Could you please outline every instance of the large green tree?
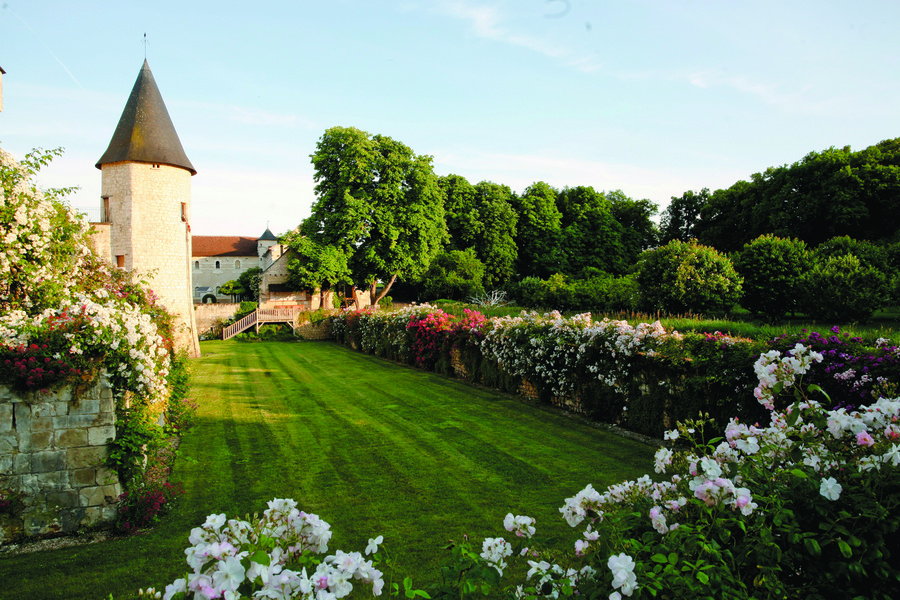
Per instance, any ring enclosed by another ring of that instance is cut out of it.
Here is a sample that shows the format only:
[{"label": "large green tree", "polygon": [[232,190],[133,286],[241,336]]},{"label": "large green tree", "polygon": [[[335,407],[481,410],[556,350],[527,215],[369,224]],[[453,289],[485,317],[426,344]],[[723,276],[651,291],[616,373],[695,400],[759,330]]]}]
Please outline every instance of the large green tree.
[{"label": "large green tree", "polygon": [[613,216],[611,204],[604,193],[595,191],[591,186],[579,186],[574,188],[565,188],[558,193],[557,203],[561,216],[561,235],[560,252],[562,273],[578,277],[583,275],[586,269],[598,269],[608,273],[623,274],[628,267],[626,251],[622,243],[622,227]]},{"label": "large green tree", "polygon": [[708,188],[703,188],[700,192],[688,191],[683,193],[681,197],[671,197],[670,205],[662,212],[660,230],[660,243],[664,245],[673,240],[688,241],[696,237],[694,228],[700,218],[703,207],[709,203],[711,194]]},{"label": "large green tree", "polygon": [[516,244],[518,249],[517,271],[520,279],[531,276],[545,278],[561,270],[560,244],[562,216],[557,206],[557,191],[545,182],[536,182],[525,190],[523,194],[513,198],[514,208],[518,215]]},{"label": "large green tree", "polygon": [[[442,194],[429,156],[417,155],[407,146],[386,136],[370,134],[355,128],[334,127],[327,130],[317,143],[316,152],[311,155],[317,198],[310,216],[302,224],[302,234],[321,245],[340,249],[346,257],[352,280],[359,287],[369,287],[373,305],[386,295],[397,278],[414,279],[420,277],[444,244],[447,237]],[[386,282],[380,294],[375,294],[378,280]]]},{"label": "large green tree", "polygon": [[647,199],[635,200],[627,196],[620,190],[606,192],[606,197],[610,202],[612,215],[622,228],[620,237],[627,265],[635,264],[643,251],[657,246],[659,238],[659,232],[658,228],[652,219],[658,212],[656,204]]},{"label": "large green tree", "polygon": [[517,216],[511,204],[513,194],[510,188],[504,185],[483,181],[474,186],[477,207],[482,230],[474,244],[477,256],[485,266],[484,287],[497,287],[514,278],[518,250],[515,242],[517,222]]}]

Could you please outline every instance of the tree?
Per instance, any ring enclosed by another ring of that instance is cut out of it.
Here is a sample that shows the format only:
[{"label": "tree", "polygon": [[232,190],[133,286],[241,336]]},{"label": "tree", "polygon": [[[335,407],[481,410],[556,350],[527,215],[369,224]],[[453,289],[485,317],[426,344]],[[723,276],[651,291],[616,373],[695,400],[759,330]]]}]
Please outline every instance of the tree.
[{"label": "tree", "polygon": [[475,188],[462,176],[453,174],[439,177],[438,184],[443,194],[445,216],[449,237],[448,248],[456,250],[464,250],[474,246],[482,234],[484,228],[477,205]]},{"label": "tree", "polygon": [[773,321],[781,320],[788,312],[795,312],[799,307],[801,280],[812,264],[811,256],[804,241],[793,239],[783,239],[769,234],[758,238],[745,245],[734,261],[736,270],[743,278],[743,293],[741,301],[742,307]]},{"label": "tree", "polygon": [[660,310],[673,314],[708,312],[706,311],[727,312],[740,298],[742,281],[728,258],[710,247],[701,245],[694,240],[687,242],[674,240],[665,246],[645,252],[641,258],[637,277],[643,309],[652,312]]},{"label": "tree", "polygon": [[253,302],[258,302],[259,298],[260,286],[262,271],[261,267],[252,267],[240,274],[237,281],[244,289],[246,294],[251,298]]},{"label": "tree", "polygon": [[246,291],[244,287],[236,280],[229,280],[220,286],[220,292],[223,294],[232,296],[232,302],[236,302],[236,298],[240,298]]},{"label": "tree", "polygon": [[710,201],[710,192],[708,188],[704,188],[698,193],[691,191],[684,192],[681,197],[672,197],[669,205],[663,212],[661,218],[660,243],[665,244],[676,239],[685,242],[697,237],[694,229],[700,218],[702,209]]},{"label": "tree", "polygon": [[486,287],[497,287],[513,278],[518,250],[515,242],[517,218],[511,204],[513,193],[508,186],[483,181],[474,186],[476,203],[482,232],[475,241],[474,246],[477,255],[485,267],[484,283]]},{"label": "tree", "polygon": [[[373,305],[386,295],[397,278],[416,279],[422,275],[447,238],[442,194],[433,170],[431,156],[415,155],[409,147],[386,136],[369,134],[356,128],[334,127],[327,130],[320,139],[312,159],[317,198],[310,216],[302,224],[302,233],[321,246],[339,249],[346,257],[352,280],[359,287],[369,287]],[[387,281],[380,294],[375,295],[378,280]]]},{"label": "tree", "polygon": [[658,213],[658,207],[648,199],[634,200],[628,197],[620,190],[605,193],[611,204],[611,213],[613,217],[622,227],[620,237],[624,252],[626,264],[630,266],[636,263],[642,251],[656,247],[659,237],[659,230],[651,218]]},{"label": "tree", "polygon": [[561,260],[559,247],[560,241],[562,216],[557,207],[557,191],[545,182],[536,182],[527,188],[522,195],[514,198],[514,208],[518,215],[516,243],[518,254],[516,270],[520,279],[529,276],[545,278],[559,271]]},{"label": "tree", "polygon": [[288,262],[287,268],[288,274],[288,285],[295,290],[308,290],[313,292],[317,291],[323,296],[319,299],[324,302],[324,291],[341,284],[350,283],[352,276],[347,261],[348,255],[338,247],[322,245],[307,237],[294,233],[286,235],[286,243],[293,252],[293,256]]},{"label": "tree", "polygon": [[561,235],[560,252],[562,273],[580,277],[586,268],[596,268],[608,273],[621,274],[627,271],[628,266],[625,249],[622,243],[622,227],[612,215],[612,206],[605,194],[595,191],[592,187],[580,186],[573,188],[565,188],[557,195],[557,203],[561,216]]}]

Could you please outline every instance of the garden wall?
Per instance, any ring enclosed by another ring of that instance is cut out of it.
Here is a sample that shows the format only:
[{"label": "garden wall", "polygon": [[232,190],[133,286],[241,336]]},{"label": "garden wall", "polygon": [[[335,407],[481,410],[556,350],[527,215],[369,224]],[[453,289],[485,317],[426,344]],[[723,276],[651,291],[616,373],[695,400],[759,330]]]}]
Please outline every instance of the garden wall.
[{"label": "garden wall", "polygon": [[0,516],[0,543],[15,541],[23,537],[42,536],[68,532],[114,521],[116,517],[116,501],[122,490],[116,472],[103,465],[109,453],[107,443],[115,437],[115,404],[111,388],[103,376],[87,389],[75,389],[71,384],[53,391],[20,392],[0,384],[0,494],[8,497]]},{"label": "garden wall", "polygon": [[202,338],[221,338],[222,331],[222,322],[234,316],[238,311],[240,307],[240,303],[218,303],[214,304],[199,304],[194,306],[198,335]]}]

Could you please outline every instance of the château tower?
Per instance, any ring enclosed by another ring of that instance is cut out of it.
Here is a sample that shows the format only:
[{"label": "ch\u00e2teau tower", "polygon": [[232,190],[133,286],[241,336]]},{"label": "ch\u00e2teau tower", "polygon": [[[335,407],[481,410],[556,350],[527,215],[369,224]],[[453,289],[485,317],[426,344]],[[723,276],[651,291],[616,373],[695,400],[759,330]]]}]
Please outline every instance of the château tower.
[{"label": "ch\u00e2teau tower", "polygon": [[114,265],[149,277],[150,286],[170,313],[176,317],[175,345],[178,350],[187,350],[191,356],[199,356],[199,344],[193,309],[191,273],[191,177],[197,173],[184,151],[148,64],[145,60],[108,147],[96,165],[102,174],[102,220],[109,225],[109,255]]}]

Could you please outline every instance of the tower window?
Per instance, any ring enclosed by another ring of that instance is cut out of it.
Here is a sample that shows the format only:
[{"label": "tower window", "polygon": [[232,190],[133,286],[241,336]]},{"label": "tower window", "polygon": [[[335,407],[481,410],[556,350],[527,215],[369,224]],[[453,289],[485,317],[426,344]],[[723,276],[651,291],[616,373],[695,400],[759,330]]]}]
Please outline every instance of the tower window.
[{"label": "tower window", "polygon": [[240,260],[236,260],[234,266],[235,270],[239,270],[241,267],[241,262]]},{"label": "tower window", "polygon": [[101,208],[101,222],[107,223],[111,222],[109,196],[104,196],[106,197],[102,197]]},{"label": "tower window", "polygon": [[116,255],[116,266],[120,268],[124,268],[125,266],[125,256],[123,255]]},{"label": "tower window", "polygon": [[181,221],[186,223],[187,219],[186,203],[182,202],[181,205]]},{"label": "tower window", "polygon": [[221,269],[221,265],[220,261],[217,260],[215,263],[215,269]]},{"label": "tower window", "polygon": [[160,164],[152,164],[152,169],[158,169],[160,168]]},{"label": "tower window", "polygon": [[200,263],[199,261],[195,261],[194,264],[194,268],[198,270],[200,269]]}]

